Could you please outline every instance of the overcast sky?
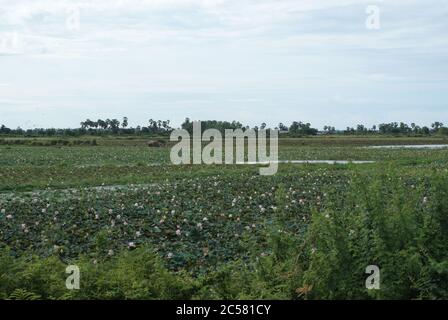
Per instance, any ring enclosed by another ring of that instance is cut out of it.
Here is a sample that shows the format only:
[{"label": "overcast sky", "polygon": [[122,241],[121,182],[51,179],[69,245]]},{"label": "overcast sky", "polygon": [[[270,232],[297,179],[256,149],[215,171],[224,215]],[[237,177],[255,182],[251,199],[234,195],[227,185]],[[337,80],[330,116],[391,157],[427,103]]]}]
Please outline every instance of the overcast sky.
[{"label": "overcast sky", "polygon": [[[198,120],[212,119],[235,120],[252,125],[264,122],[271,126],[296,120],[310,122],[317,127],[330,124],[343,128],[361,123],[369,125],[392,121],[415,122],[426,125],[436,120],[448,123],[448,0],[390,0],[376,1],[350,0],[70,0],[0,0],[0,122],[12,127],[76,127],[84,119],[129,117],[131,125],[146,124],[148,119],[171,119],[176,127],[186,117]],[[367,29],[367,5],[376,5],[380,10],[380,29]]]}]

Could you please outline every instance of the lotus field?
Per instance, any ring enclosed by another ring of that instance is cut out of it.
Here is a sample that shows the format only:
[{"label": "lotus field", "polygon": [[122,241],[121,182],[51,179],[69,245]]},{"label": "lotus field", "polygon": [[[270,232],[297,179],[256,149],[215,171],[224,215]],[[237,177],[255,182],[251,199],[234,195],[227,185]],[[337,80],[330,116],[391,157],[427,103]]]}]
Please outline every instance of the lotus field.
[{"label": "lotus field", "polygon": [[[257,299],[448,299],[448,148],[369,148],[373,145],[417,143],[406,138],[358,139],[317,137],[306,139],[284,139],[280,141],[279,160],[324,160],[373,161],[365,164],[280,164],[278,173],[272,176],[260,176],[257,165],[171,165],[169,155],[170,147],[148,148],[142,139],[100,138],[95,144],[72,146],[32,145],[1,145],[0,153],[0,297],[12,299]],[[79,266],[82,284],[79,290],[66,290],[66,268],[69,264]],[[378,290],[366,288],[366,266],[377,265],[381,273],[381,286]],[[445,139],[415,139],[420,144],[445,144]]]}]

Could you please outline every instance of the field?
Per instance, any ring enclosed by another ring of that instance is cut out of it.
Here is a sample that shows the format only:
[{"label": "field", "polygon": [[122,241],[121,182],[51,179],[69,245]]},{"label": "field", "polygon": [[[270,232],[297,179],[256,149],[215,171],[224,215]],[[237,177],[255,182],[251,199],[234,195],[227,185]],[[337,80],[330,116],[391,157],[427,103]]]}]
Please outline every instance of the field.
[{"label": "field", "polygon": [[[103,137],[93,144],[63,146],[46,143],[0,145],[0,298],[82,299],[237,298],[311,299],[338,298],[384,299],[448,298],[448,148],[436,149],[372,149],[372,145],[441,144],[448,142],[440,138],[331,138],[327,137],[280,139],[280,160],[370,160],[372,164],[281,164],[275,176],[260,176],[257,165],[170,165],[169,148],[148,148],[142,137]],[[81,290],[65,289],[65,267],[70,264],[79,265],[81,272]],[[380,290],[367,290],[365,285],[367,265],[379,265],[382,277]]]}]

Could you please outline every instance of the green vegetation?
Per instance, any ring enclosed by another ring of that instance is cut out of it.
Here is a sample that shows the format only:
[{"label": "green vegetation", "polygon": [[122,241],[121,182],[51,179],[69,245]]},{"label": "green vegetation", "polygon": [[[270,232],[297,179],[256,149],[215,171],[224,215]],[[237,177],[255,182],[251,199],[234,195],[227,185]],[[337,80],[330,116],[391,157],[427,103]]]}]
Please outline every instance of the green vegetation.
[{"label": "green vegetation", "polygon": [[[12,129],[4,125],[0,125],[0,136],[51,137],[76,137],[88,135],[97,136],[117,135],[138,136],[167,136],[175,129],[170,126],[170,120],[157,120],[149,119],[147,124],[138,125],[135,128],[129,127],[128,117],[123,117],[122,121],[115,119],[109,119],[93,121],[89,119],[80,122],[80,128],[68,128],[64,129],[48,128],[38,128],[25,130],[20,128]],[[282,122],[273,128],[279,130],[281,135],[288,138],[297,137],[323,135],[330,135],[387,136],[448,136],[448,129],[442,122],[436,121],[432,123],[430,127],[426,126],[420,126],[414,123],[408,124],[401,122],[382,123],[378,125],[374,125],[370,128],[360,123],[354,127],[348,127],[344,130],[338,129],[330,125],[325,125],[321,131],[317,128],[313,128],[311,124],[300,121],[292,121],[289,127]],[[255,126],[252,128],[237,121],[231,121],[201,120],[202,130],[213,128],[218,130],[222,133],[227,129],[253,129],[257,131],[260,129],[268,129],[267,124],[263,123],[259,126]],[[180,127],[186,130],[191,134],[193,129],[193,123],[187,117]]]},{"label": "green vegetation", "polygon": [[[95,144],[33,146],[27,138],[23,144],[0,145],[0,298],[7,299],[369,299],[447,299],[448,292],[448,149],[371,149],[364,146],[387,144],[444,144],[443,138],[315,137],[311,138],[281,139],[279,157],[283,160],[375,160],[374,164],[344,165],[281,164],[275,176],[260,176],[257,166],[224,165],[220,166],[172,166],[169,162],[169,148],[147,148],[145,139],[137,136],[97,137]],[[67,290],[65,267],[70,264],[79,266],[81,273],[81,290]],[[381,290],[366,290],[367,265],[377,265],[381,271]],[[79,141],[92,141],[89,137],[78,137]]]}]

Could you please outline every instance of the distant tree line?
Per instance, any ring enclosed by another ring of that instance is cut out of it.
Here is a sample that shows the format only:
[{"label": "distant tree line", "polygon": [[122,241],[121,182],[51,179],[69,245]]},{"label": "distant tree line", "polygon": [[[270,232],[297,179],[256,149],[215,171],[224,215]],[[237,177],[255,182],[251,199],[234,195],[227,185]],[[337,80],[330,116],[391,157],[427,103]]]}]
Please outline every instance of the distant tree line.
[{"label": "distant tree line", "polygon": [[[106,135],[144,135],[167,136],[171,133],[173,129],[170,125],[170,120],[157,120],[149,119],[147,125],[139,125],[134,128],[129,126],[128,117],[123,117],[122,121],[115,119],[99,119],[95,121],[88,119],[81,122],[79,128],[58,129],[54,128],[49,128],[21,129],[20,127],[16,129],[11,129],[2,124],[0,127],[0,135],[27,136],[57,136]],[[334,126],[326,125],[320,130],[313,128],[311,124],[298,121],[294,121],[288,126],[280,122],[274,129],[279,130],[281,135],[285,135],[293,137],[300,136],[331,135],[396,135],[421,136],[439,134],[444,135],[448,135],[448,128],[441,122],[435,121],[430,127],[417,125],[414,123],[408,124],[401,122],[384,123],[370,127],[360,124],[355,127],[348,127],[344,130],[337,130]],[[257,131],[261,129],[268,129],[266,123],[252,127],[244,125],[237,121],[228,122],[228,121],[207,120],[201,122],[202,131],[212,128],[216,129],[223,133],[227,129],[253,129]],[[191,134],[193,130],[193,122],[188,118],[181,124],[181,128],[186,130]]]},{"label": "distant tree line", "polygon": [[[201,121],[201,128],[202,132],[203,132],[208,129],[216,129],[220,131],[222,133],[224,133],[226,129],[234,129],[232,130],[241,129],[249,129],[251,128],[247,126],[243,126],[240,122],[235,121],[231,122],[224,121],[208,120],[204,120],[206,121]],[[193,132],[193,122],[188,118],[186,118],[184,122],[181,124],[181,128],[188,131],[191,135]]]},{"label": "distant tree line", "polygon": [[443,122],[436,122],[432,123],[431,127],[423,126],[419,126],[414,123],[408,124],[401,122],[392,122],[390,123],[382,123],[377,126],[375,125],[369,128],[361,124],[358,125],[354,128],[347,127],[343,133],[346,134],[362,135],[371,134],[396,135],[424,135],[439,134],[448,135],[448,128],[444,127]]},{"label": "distant tree line", "polygon": [[138,126],[134,128],[128,127],[128,117],[123,117],[122,121],[115,119],[99,119],[95,121],[88,119],[81,122],[79,128],[69,128],[63,129],[49,128],[21,129],[20,127],[16,129],[11,129],[2,124],[0,127],[0,134],[3,135],[26,136],[73,136],[90,135],[94,136],[107,135],[159,135],[169,135],[173,129],[170,126],[170,120],[157,120],[149,119],[147,126]]},{"label": "distant tree line", "polygon": [[107,119],[105,120],[99,119],[96,121],[91,121],[89,118],[85,121],[80,123],[81,129],[86,130],[90,133],[99,133],[103,132],[117,134],[115,133],[131,134],[142,133],[160,135],[166,134],[171,132],[172,128],[170,126],[170,120],[158,120],[148,119],[148,126],[138,126],[135,128],[128,128],[128,118],[124,116],[122,122],[116,119]]}]

